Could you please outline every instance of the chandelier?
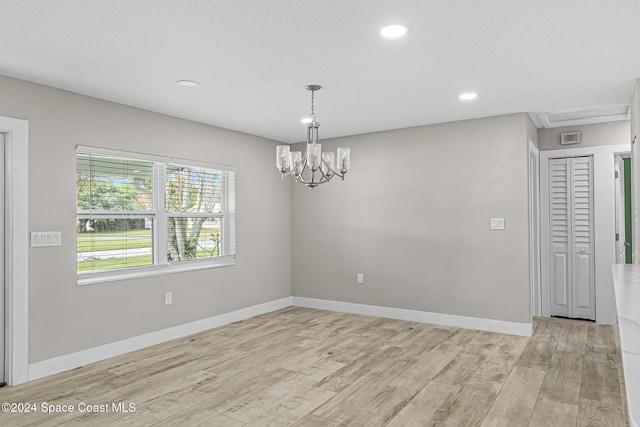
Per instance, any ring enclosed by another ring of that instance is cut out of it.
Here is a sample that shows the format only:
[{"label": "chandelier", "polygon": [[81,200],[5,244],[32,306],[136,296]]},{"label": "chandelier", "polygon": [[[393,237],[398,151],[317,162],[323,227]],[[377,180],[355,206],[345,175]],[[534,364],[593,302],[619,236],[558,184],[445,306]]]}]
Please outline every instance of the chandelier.
[{"label": "chandelier", "polygon": [[285,175],[290,175],[298,182],[312,188],[330,181],[333,177],[338,176],[343,180],[350,166],[350,149],[343,147],[338,148],[335,157],[333,152],[322,152],[318,134],[319,122],[317,122],[314,110],[314,93],[322,88],[318,85],[308,85],[304,87],[311,92],[311,111],[309,115],[307,131],[307,147],[304,156],[301,151],[290,151],[290,145],[280,145],[276,147],[276,166],[282,175],[283,180]]}]

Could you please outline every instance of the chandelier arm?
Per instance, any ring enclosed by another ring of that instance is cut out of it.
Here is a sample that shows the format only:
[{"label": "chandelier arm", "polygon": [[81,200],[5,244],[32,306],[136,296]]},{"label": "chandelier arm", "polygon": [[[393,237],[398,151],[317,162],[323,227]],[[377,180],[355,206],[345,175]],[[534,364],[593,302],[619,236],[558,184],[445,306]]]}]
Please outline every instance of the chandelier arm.
[{"label": "chandelier arm", "polygon": [[[320,169],[320,177],[318,181],[315,180],[315,175],[318,170],[314,171],[308,167],[307,160],[307,153],[305,152],[303,156],[301,161],[302,167],[301,171],[298,175],[292,170],[282,175],[291,175],[296,181],[312,188],[319,185],[330,181],[333,177],[338,176],[343,180],[346,174],[347,173],[337,172],[332,168],[322,158],[322,162],[330,173],[325,174]],[[311,179],[310,181],[303,176],[307,170],[311,170]]]},{"label": "chandelier arm", "polygon": [[[321,157],[321,164],[320,171],[322,175],[323,176],[327,178],[327,180],[331,179],[331,178],[335,173],[326,161],[322,158],[322,154]],[[326,166],[327,172],[328,173],[324,173],[322,170],[322,165]],[[329,173],[330,171],[331,173],[331,174]]]},{"label": "chandelier arm", "polygon": [[303,174],[306,169],[307,165],[306,158],[307,160],[307,154],[306,150],[304,154],[302,157],[301,161],[302,167],[299,174],[295,174],[292,168],[291,172],[291,176],[298,182],[300,182],[305,183],[303,179]]},{"label": "chandelier arm", "polygon": [[302,167],[300,171],[301,172],[297,174],[293,172],[293,170],[292,169],[291,176],[298,182],[300,182],[305,184],[307,183],[304,179],[303,175],[306,169],[307,169],[306,160],[306,152],[305,154],[302,158]]},{"label": "chandelier arm", "polygon": [[343,180],[346,173],[347,172],[342,173],[342,172],[339,173],[337,172],[333,169],[323,160],[322,161],[325,165],[326,166],[328,171],[329,171],[332,173],[331,177],[336,176],[336,175],[341,177]]},{"label": "chandelier arm", "polygon": [[[322,173],[320,174],[320,178],[317,182],[315,179],[315,172],[308,168],[307,164],[305,162],[301,171],[298,175],[292,172],[291,171],[291,176],[298,182],[312,188],[317,186],[328,182],[332,179],[334,175],[328,177]],[[311,170],[311,182],[304,177],[304,173],[307,169]]]},{"label": "chandelier arm", "polygon": [[324,178],[324,174],[323,177],[319,181],[315,181],[312,177],[312,181],[308,181],[303,175],[303,173],[299,174],[300,175],[292,174],[292,175],[296,181],[302,183],[306,185],[313,185],[315,186],[328,182],[331,178],[328,179]]}]

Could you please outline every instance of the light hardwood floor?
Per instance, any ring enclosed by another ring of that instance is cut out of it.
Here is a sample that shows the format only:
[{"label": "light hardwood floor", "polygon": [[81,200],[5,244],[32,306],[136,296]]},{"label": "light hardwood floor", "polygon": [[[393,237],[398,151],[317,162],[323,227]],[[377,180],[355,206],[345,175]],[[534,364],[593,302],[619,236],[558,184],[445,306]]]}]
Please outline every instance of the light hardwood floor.
[{"label": "light hardwood floor", "polygon": [[[535,335],[530,338],[302,308],[291,307],[14,387],[0,389],[0,402],[36,403],[37,413],[0,413],[0,426],[114,425],[145,426],[339,426],[381,425],[398,426],[625,426],[626,408],[617,328],[583,321],[560,319],[535,319]],[[42,402],[51,405],[74,405],[74,413],[42,414]],[[82,404],[108,405],[109,413],[82,413]],[[135,403],[135,412],[113,412],[113,402]]]}]

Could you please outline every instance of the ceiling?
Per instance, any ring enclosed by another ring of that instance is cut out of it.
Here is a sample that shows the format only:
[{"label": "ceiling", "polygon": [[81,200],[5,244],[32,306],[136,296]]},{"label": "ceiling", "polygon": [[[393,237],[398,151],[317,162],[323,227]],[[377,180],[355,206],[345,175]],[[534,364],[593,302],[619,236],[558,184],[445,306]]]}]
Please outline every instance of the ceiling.
[{"label": "ceiling", "polygon": [[[322,138],[333,137],[518,112],[537,114],[597,108],[629,103],[635,78],[640,77],[640,1],[634,0],[134,0],[0,0],[0,74],[14,77],[145,109],[290,143],[302,141],[307,133],[300,119],[310,111],[310,93],[303,88],[307,84],[320,84],[324,88],[316,94],[316,110]],[[409,33],[401,39],[383,39],[379,34],[380,27],[393,22],[409,25]],[[174,84],[179,79],[197,80],[202,86],[188,89]],[[457,98],[462,92],[478,92],[477,100],[463,102]]]}]

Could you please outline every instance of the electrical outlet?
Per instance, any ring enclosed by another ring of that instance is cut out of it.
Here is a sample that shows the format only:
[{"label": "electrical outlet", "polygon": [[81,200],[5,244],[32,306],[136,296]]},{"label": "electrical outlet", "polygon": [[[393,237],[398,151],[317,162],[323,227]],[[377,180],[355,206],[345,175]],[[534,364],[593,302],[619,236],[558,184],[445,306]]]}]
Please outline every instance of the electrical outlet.
[{"label": "electrical outlet", "polygon": [[364,284],[364,274],[362,273],[357,273],[357,283],[360,284]]},{"label": "electrical outlet", "polygon": [[166,292],[165,295],[165,305],[171,305],[172,303],[172,292]]}]

